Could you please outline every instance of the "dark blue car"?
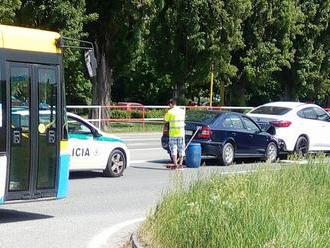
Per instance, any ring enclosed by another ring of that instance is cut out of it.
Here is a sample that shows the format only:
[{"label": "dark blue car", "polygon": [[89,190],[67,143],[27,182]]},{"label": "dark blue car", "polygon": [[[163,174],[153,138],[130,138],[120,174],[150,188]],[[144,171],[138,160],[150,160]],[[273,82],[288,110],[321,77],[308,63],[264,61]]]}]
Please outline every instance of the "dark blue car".
[{"label": "dark blue car", "polygon": [[[271,129],[267,132],[263,130],[249,117],[239,113],[233,112],[203,111],[194,111],[190,113],[187,113],[185,131],[186,135],[185,138],[187,143],[196,131],[198,128],[198,131],[192,141],[201,144],[202,152],[202,156],[213,157],[219,159],[221,165],[227,165],[232,164],[235,158],[259,158],[268,160],[272,162],[277,161],[279,146],[277,139],[273,135],[269,133],[275,131]],[[165,125],[162,138],[162,145],[164,149],[168,150],[168,138],[167,129]]]}]

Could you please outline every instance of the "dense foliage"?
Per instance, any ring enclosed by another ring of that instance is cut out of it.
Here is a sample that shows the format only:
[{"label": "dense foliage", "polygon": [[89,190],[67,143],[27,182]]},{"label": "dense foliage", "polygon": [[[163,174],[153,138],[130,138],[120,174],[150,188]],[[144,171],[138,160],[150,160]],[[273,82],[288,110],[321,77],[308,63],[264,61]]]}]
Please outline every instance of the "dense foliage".
[{"label": "dense foliage", "polygon": [[325,103],[329,94],[330,74],[330,0],[175,0],[135,0],[129,1],[55,0],[51,1],[37,0],[0,0],[0,23],[33,27],[57,31],[69,37],[89,39],[95,44],[98,66],[98,75],[93,81],[93,85],[86,77],[81,52],[66,50],[65,61],[68,103],[81,103],[108,104],[112,101],[136,101],[148,104],[164,104],[166,100],[174,95],[183,103],[189,100],[201,100],[209,95],[210,74],[212,69],[215,75],[214,95],[220,95],[220,81],[225,87],[225,105],[255,105],[274,100],[298,100]]},{"label": "dense foliage", "polygon": [[15,15],[15,10],[20,8],[21,2],[20,0],[0,0],[0,23],[5,24],[9,24],[13,23],[13,19]]},{"label": "dense foliage", "polygon": [[[0,0],[0,23],[5,24],[13,24],[19,26],[29,27],[42,29],[60,32],[64,36],[80,39],[80,38],[88,36],[83,30],[84,24],[92,20],[96,19],[96,15],[86,15],[85,0],[54,0],[50,1],[34,0]],[[91,97],[91,84],[85,75],[85,67],[81,52],[77,50],[65,49],[64,63],[67,94],[68,103],[85,104],[90,103]]]}]

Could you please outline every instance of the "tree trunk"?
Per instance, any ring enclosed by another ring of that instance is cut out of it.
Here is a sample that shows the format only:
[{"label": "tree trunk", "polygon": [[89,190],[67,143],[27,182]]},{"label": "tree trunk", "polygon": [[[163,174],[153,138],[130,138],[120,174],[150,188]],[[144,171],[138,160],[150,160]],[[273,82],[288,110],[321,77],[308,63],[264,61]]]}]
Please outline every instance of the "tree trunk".
[{"label": "tree trunk", "polygon": [[284,88],[284,93],[281,100],[286,101],[296,101],[298,100],[297,93],[296,76],[294,71],[294,67],[290,68],[292,69],[286,68],[284,68],[282,73]]},{"label": "tree trunk", "polygon": [[244,75],[240,75],[236,81],[234,82],[233,83],[232,89],[231,100],[230,105],[235,106],[245,106],[246,104],[246,83],[247,81]]},{"label": "tree trunk", "polygon": [[[108,53],[109,49],[108,45],[109,41],[102,41],[96,40],[95,45],[96,49],[97,69],[97,74],[95,82],[93,84],[93,95],[92,104],[94,105],[109,106],[111,103],[111,87],[113,83],[112,66],[110,60],[110,56]],[[110,109],[103,107],[101,113],[101,119],[106,119],[110,118]],[[98,118],[99,113],[96,109],[92,113],[92,118]],[[101,125],[102,129],[107,123],[107,121],[102,121]]]},{"label": "tree trunk", "polygon": [[184,82],[179,82],[177,83],[176,84],[175,89],[175,93],[174,95],[177,100],[179,106],[180,105],[185,105],[185,86]]},{"label": "tree trunk", "polygon": [[330,93],[328,93],[328,95],[325,107],[330,107]]}]

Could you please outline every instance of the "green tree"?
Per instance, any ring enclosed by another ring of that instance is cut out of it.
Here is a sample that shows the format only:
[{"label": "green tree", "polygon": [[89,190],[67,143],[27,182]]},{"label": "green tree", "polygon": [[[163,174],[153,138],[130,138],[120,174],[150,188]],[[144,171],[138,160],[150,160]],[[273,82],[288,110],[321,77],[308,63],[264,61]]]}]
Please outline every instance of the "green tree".
[{"label": "green tree", "polygon": [[177,97],[183,102],[187,93],[190,98],[200,95],[201,89],[208,89],[210,68],[213,63],[215,66],[216,73],[220,74],[221,64],[228,69],[227,73],[233,72],[229,65],[231,55],[230,52],[237,49],[243,45],[241,25],[251,8],[251,1],[235,0],[222,1],[220,0],[180,0],[176,1],[166,0],[160,0],[158,3],[158,12],[152,23],[150,33],[150,44],[153,48],[152,56],[154,57],[157,65],[156,69],[160,75],[168,75],[172,83],[172,88],[175,97]]},{"label": "green tree", "polygon": [[93,87],[93,104],[106,105],[110,104],[111,100],[111,89],[114,84],[117,84],[119,89],[121,89],[122,80],[127,79],[136,66],[136,63],[140,61],[136,59],[136,56],[141,54],[139,50],[142,46],[141,41],[143,33],[141,30],[144,26],[149,11],[153,1],[142,1],[138,0],[126,1],[95,1],[89,0],[86,5],[90,13],[98,13],[99,19],[87,26],[87,30],[90,34],[90,38],[95,42],[98,68],[96,81]]},{"label": "green tree", "polygon": [[267,101],[278,98],[279,91],[281,92],[279,83],[273,78],[274,73],[282,71],[285,68],[290,68],[294,55],[295,51],[293,47],[292,39],[298,34],[302,32],[302,27],[301,22],[303,17],[299,7],[298,8],[293,0],[277,0],[273,1],[263,0],[252,0],[253,11],[243,24],[244,47],[234,52],[232,62],[237,69],[237,73],[233,79],[233,83],[229,88],[231,92],[231,103],[235,105],[256,104],[263,101]]},{"label": "green tree", "polygon": [[[20,9],[17,10],[15,18],[15,24],[22,26],[37,28],[59,32],[64,36],[79,39],[87,36],[83,31],[83,26],[90,21],[96,19],[97,15],[93,14],[87,15],[86,12],[85,0],[55,0],[51,1],[37,0],[23,0]],[[69,49],[66,48],[64,52],[64,61],[65,75],[67,94],[67,102],[70,104],[85,104],[90,102],[91,94],[91,83],[85,76],[85,68],[81,50]],[[72,45],[80,45],[76,42],[73,42]]]},{"label": "green tree", "polygon": [[296,36],[293,42],[293,46],[295,50],[294,61],[291,66],[290,70],[284,70],[279,79],[288,99],[298,99],[304,101],[315,101],[319,103],[325,100],[325,99],[329,93],[330,79],[330,30],[329,26],[330,16],[330,0],[310,0],[299,3],[301,4],[299,5],[304,16],[302,32]]},{"label": "green tree", "polygon": [[15,15],[15,11],[20,8],[21,2],[20,0],[0,0],[0,23],[3,24],[9,24],[13,23],[13,19]]},{"label": "green tree", "polygon": [[253,13],[244,24],[244,33],[245,47],[236,53],[234,63],[238,69],[237,77],[231,88],[232,96],[232,102],[241,105],[247,104],[254,105],[275,100],[283,100],[320,101],[325,99],[329,88],[329,1],[303,1],[287,0],[283,1],[253,0]]}]

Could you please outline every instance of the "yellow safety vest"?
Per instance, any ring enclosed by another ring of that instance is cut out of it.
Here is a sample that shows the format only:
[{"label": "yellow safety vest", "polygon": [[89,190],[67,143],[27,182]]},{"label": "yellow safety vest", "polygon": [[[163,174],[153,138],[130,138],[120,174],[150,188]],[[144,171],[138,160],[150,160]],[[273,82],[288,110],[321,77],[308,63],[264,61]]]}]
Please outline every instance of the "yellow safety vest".
[{"label": "yellow safety vest", "polygon": [[182,109],[176,106],[175,106],[166,113],[164,118],[165,122],[169,122],[169,137],[184,137],[184,128],[185,122],[184,124],[185,118],[185,111]]}]

